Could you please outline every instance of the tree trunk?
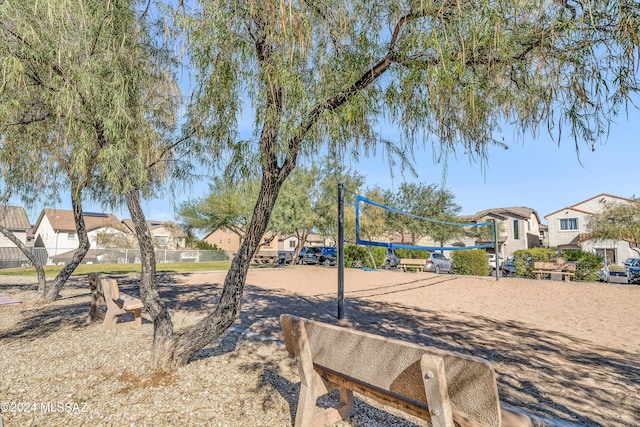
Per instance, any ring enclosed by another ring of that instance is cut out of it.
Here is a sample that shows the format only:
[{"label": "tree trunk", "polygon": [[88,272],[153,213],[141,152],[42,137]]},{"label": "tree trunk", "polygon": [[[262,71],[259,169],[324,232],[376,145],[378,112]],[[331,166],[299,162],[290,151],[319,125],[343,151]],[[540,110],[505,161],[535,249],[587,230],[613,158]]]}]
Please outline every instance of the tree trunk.
[{"label": "tree trunk", "polygon": [[264,170],[261,188],[247,233],[237,254],[233,260],[225,280],[220,301],[214,311],[183,334],[177,339],[173,361],[172,369],[184,365],[195,352],[211,342],[227,330],[237,318],[240,312],[244,286],[250,261],[259,246],[260,240],[266,230],[272,210],[285,177],[276,173],[270,173]]},{"label": "tree trunk", "polygon": [[126,200],[140,248],[141,262],[140,296],[154,323],[154,333],[151,364],[153,369],[161,371],[171,369],[172,364],[174,347],[173,326],[170,315],[165,305],[161,300],[156,285],[156,264],[153,240],[140,203],[140,195],[138,190],[131,190],[126,193]]},{"label": "tree trunk", "polygon": [[65,265],[53,281],[49,284],[45,283],[44,289],[41,292],[39,300],[42,302],[51,302],[56,300],[60,291],[71,275],[82,261],[90,248],[90,243],[88,237],[86,228],[83,217],[82,211],[81,192],[77,183],[72,182],[71,195],[74,220],[79,241],[79,245],[69,263]]},{"label": "tree trunk", "polygon": [[43,267],[40,261],[33,254],[30,247],[28,247],[21,241],[9,230],[1,225],[0,226],[0,232],[19,248],[22,252],[29,260],[32,264],[36,270],[38,279],[38,294],[43,293],[46,286],[46,279]]}]

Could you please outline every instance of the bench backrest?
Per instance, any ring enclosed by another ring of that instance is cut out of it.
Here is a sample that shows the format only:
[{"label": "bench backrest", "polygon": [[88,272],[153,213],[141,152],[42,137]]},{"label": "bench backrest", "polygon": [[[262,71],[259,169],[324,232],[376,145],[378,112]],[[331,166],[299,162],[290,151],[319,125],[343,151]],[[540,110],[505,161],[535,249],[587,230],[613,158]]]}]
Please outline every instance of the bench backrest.
[{"label": "bench backrest", "polygon": [[111,278],[101,277],[97,280],[101,280],[102,290],[104,294],[106,300],[108,301],[112,300],[116,301],[116,300],[120,299],[120,293],[118,284],[116,280]]},{"label": "bench backrest", "polygon": [[549,270],[559,270],[576,271],[576,263],[568,263],[564,262],[560,263],[554,262],[534,262],[534,269]]},{"label": "bench backrest", "polygon": [[449,398],[453,407],[487,426],[500,426],[500,408],[494,370],[486,360],[430,347],[414,344],[288,315],[281,315],[281,322],[288,352],[294,354],[294,334],[300,324],[305,328],[312,357],[313,363],[356,380],[414,401],[426,404],[426,395],[420,367],[421,358],[425,353],[442,357],[444,364]]},{"label": "bench backrest", "polygon": [[400,260],[400,264],[412,265],[416,265],[421,266],[426,264],[426,259],[413,259],[403,258]]}]

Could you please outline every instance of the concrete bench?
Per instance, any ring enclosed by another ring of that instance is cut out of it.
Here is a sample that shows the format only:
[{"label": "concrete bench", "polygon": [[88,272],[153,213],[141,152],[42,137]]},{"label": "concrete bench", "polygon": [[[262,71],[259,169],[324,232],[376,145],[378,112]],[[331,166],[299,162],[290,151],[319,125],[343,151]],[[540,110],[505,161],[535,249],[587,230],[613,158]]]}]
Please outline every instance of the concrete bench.
[{"label": "concrete bench", "polygon": [[[136,327],[141,325],[141,311],[144,306],[141,300],[130,296],[120,292],[118,284],[116,280],[110,278],[102,277],[96,273],[91,273],[88,274],[92,297],[92,302],[88,317],[89,322],[95,320],[97,307],[101,303],[106,304],[107,310],[103,324],[103,330],[125,327]],[[118,322],[120,316],[129,313],[133,313],[133,320]]]},{"label": "concrete bench", "polygon": [[403,271],[407,271],[407,269],[414,269],[417,271],[424,271],[426,263],[426,259],[419,259],[401,258],[399,263],[398,268]]},{"label": "concrete bench", "polygon": [[[527,416],[501,407],[493,368],[486,360],[425,346],[414,344],[283,314],[280,319],[288,353],[297,356],[301,385],[295,421],[295,427],[327,426],[349,417],[354,411],[353,391],[424,420],[426,425],[437,427],[501,427],[513,426],[532,427],[531,421]],[[340,388],[340,403],[336,406],[318,411],[316,404],[318,398],[336,388]]]},{"label": "concrete bench", "polygon": [[551,274],[557,275],[561,275],[563,281],[569,281],[571,277],[575,276],[576,264],[572,263],[560,262],[534,262],[533,272],[536,276],[536,279],[551,278]]}]

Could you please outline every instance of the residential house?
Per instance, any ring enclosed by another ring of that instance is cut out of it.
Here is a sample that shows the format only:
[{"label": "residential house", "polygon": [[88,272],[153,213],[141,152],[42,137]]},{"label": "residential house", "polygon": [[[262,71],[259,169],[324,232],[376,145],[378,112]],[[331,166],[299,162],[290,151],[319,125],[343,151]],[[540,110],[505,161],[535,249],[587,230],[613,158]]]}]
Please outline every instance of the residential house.
[{"label": "residential house", "polygon": [[[0,206],[0,225],[10,232],[24,245],[28,246],[27,234],[31,226],[25,211],[23,207],[5,206]],[[28,259],[24,254],[17,246],[17,245],[4,235],[0,233],[0,268],[20,267],[24,263],[28,263]]]},{"label": "residential house", "polygon": [[[515,251],[542,246],[546,228],[541,222],[538,214],[533,208],[521,207],[492,208],[481,211],[469,217],[465,217],[460,219],[473,223],[479,223],[495,219],[498,231],[497,252],[503,260],[511,256]],[[472,246],[489,243],[493,240],[488,235],[483,237],[461,237],[448,242],[443,246]],[[492,248],[487,251],[493,253]]]},{"label": "residential house", "polygon": [[[165,221],[147,220],[148,227],[154,241],[155,247],[163,249],[173,250],[186,247],[186,233],[174,223],[169,221]],[[130,219],[124,219],[122,222],[130,234],[135,235],[135,231],[133,221]]]},{"label": "residential house", "polygon": [[[79,245],[73,211],[51,208],[45,208],[41,213],[34,228],[34,248],[46,248],[49,261],[60,255],[75,251]],[[130,241],[129,232],[113,214],[82,212],[90,244],[90,249],[116,248],[123,247],[123,242]]]},{"label": "residential house", "polygon": [[237,252],[240,246],[240,236],[236,233],[227,228],[221,228],[211,232],[204,237],[202,240],[220,249],[225,251],[230,257]]},{"label": "residential house", "polygon": [[[240,236],[227,228],[221,228],[210,233],[203,238],[204,241],[225,251],[230,258],[236,254],[240,246]],[[293,252],[298,244],[298,240],[297,236],[293,235],[280,236],[267,233],[262,239],[258,252],[267,253],[279,251],[284,252]],[[305,246],[319,246],[330,245],[334,243],[332,239],[326,239],[322,236],[312,233],[306,238]]]},{"label": "residential house", "polygon": [[591,216],[602,211],[606,205],[613,203],[630,203],[631,199],[603,193],[583,201],[556,211],[546,215],[549,231],[549,246],[559,250],[578,249],[600,255],[609,262],[613,264],[622,264],[627,257],[638,256],[638,253],[631,248],[628,242],[615,240],[588,239],[588,223]]}]

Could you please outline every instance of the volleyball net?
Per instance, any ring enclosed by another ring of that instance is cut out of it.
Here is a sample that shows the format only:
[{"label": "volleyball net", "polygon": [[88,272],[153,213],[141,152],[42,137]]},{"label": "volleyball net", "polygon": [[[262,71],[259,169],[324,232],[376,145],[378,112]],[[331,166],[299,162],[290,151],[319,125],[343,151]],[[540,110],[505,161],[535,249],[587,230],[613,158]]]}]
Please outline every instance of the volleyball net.
[{"label": "volleyball net", "polygon": [[[462,223],[446,221],[423,217],[381,204],[358,195],[355,200],[355,224],[356,244],[362,245],[431,251],[438,250],[461,250],[491,248],[495,248],[495,223],[491,221],[476,223]],[[402,243],[403,237],[400,242],[393,242],[387,237],[395,234],[409,235],[410,239],[415,242],[427,236],[431,237],[434,241],[440,236],[440,241],[445,240],[442,236],[447,236],[446,241],[454,241],[458,243],[454,246],[430,246]],[[460,244],[463,240],[470,244]]]}]

